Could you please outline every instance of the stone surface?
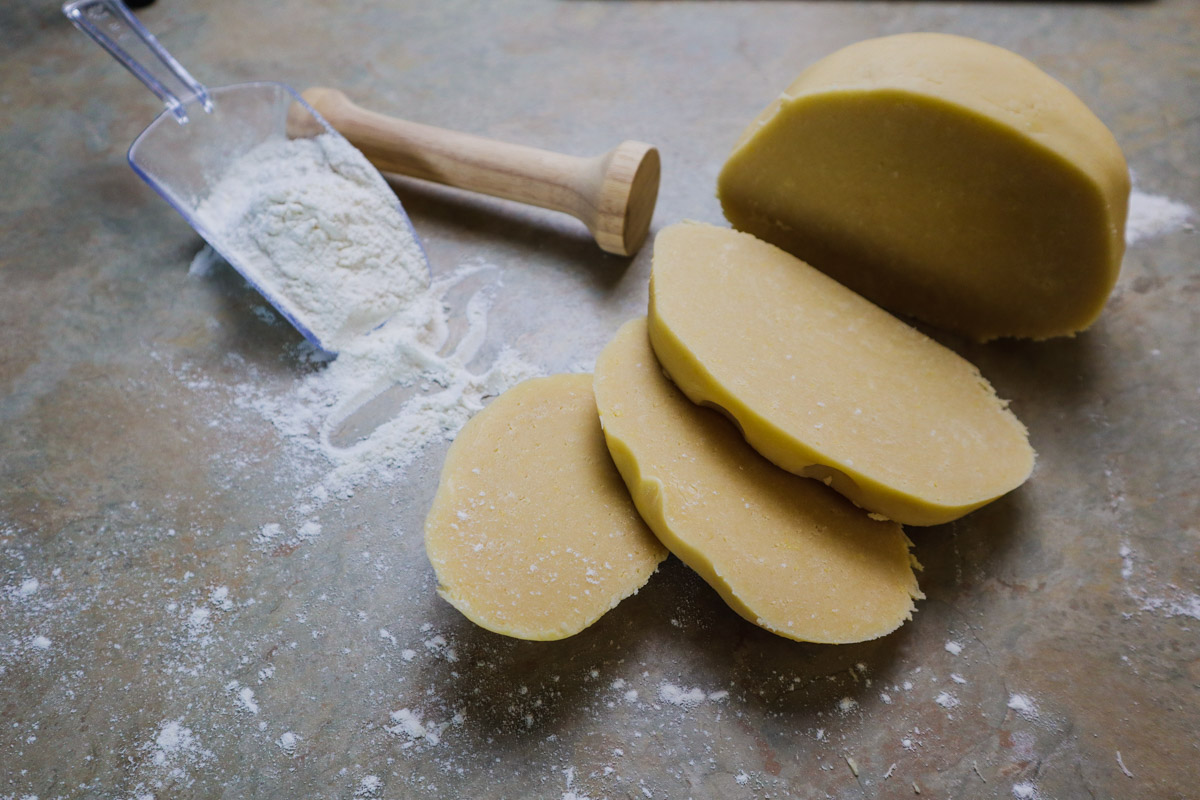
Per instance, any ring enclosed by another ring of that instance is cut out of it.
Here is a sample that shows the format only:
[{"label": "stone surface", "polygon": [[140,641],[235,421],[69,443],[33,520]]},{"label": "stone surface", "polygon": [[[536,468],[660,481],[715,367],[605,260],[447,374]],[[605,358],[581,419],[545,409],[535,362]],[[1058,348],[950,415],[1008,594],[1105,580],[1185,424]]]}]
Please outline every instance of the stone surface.
[{"label": "stone surface", "polygon": [[[672,558],[640,593],[580,635],[558,643],[513,642],[479,630],[437,597],[419,533],[447,443],[437,440],[394,480],[306,510],[306,494],[328,467],[281,435],[251,401],[288,394],[312,369],[296,335],[226,268],[188,275],[200,238],[127,167],[123,151],[157,111],[156,100],[66,22],[54,2],[0,8],[0,277],[0,669],[0,797],[869,797],[940,797],[1169,798],[1194,796],[1200,722],[1200,547],[1197,428],[1200,411],[1200,243],[1188,229],[1146,239],[1130,247],[1115,294],[1095,327],[1072,340],[978,345],[938,336],[978,366],[1027,425],[1040,458],[1032,479],[1016,493],[951,525],[913,532],[926,595],[913,622],[880,641],[832,648],[784,641],[741,620],[699,579]],[[211,86],[258,78],[337,86],[366,106],[431,123],[576,154],[597,153],[628,137],[656,143],[665,163],[655,229],[685,217],[720,223],[714,177],[744,124],[807,64],[859,38],[929,29],[974,36],[1018,51],[1067,84],[1114,130],[1142,190],[1200,208],[1200,127],[1194,111],[1200,8],[1191,0],[1119,3],[391,3],[183,4],[162,0],[139,14],[179,59]],[[602,254],[572,219],[406,180],[394,183],[440,275],[471,261],[496,264],[484,362],[505,342],[547,372],[587,367],[622,321],[645,311],[649,248],[630,261]]]}]

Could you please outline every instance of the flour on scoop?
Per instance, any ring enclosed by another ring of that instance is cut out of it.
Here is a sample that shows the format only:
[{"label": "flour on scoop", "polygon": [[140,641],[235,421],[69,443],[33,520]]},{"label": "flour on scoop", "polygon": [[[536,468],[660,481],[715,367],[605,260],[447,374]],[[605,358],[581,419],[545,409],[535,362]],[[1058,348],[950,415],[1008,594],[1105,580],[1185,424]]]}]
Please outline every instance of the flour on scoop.
[{"label": "flour on scoop", "polygon": [[429,281],[426,258],[394,195],[381,176],[357,149],[338,136],[323,134],[313,138],[269,140],[251,149],[231,165],[196,211],[196,217],[222,251],[236,258],[241,272],[288,315],[310,330],[327,350],[338,351],[352,339],[372,329],[411,303]]}]

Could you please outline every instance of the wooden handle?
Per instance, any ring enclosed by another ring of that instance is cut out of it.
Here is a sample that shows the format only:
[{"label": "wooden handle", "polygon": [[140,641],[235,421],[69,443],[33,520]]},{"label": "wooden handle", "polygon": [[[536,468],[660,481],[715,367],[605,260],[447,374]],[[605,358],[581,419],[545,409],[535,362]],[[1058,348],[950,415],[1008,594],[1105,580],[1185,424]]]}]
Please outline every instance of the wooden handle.
[{"label": "wooden handle", "polygon": [[630,257],[640,248],[648,231],[656,201],[660,176],[660,160],[656,148],[642,142],[624,141],[605,154],[589,158],[576,157],[503,142],[390,117],[360,108],[337,89],[309,88],[301,96],[379,169],[567,213],[582,221],[604,251]]}]

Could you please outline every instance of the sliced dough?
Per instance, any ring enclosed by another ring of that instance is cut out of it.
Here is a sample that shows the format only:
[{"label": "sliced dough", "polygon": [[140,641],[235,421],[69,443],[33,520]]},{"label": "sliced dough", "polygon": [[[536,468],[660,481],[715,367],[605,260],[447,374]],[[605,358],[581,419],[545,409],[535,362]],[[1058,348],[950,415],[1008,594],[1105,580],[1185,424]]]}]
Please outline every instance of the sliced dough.
[{"label": "sliced dough", "polygon": [[596,361],[595,393],[608,446],[642,516],[660,540],[718,591],[735,612],[763,628],[792,639],[824,643],[846,643],[872,639],[889,633],[911,617],[914,598],[920,598],[907,538],[898,524],[876,521],[818,483],[782,472],[754,452],[725,418],[691,403],[664,377],[649,344],[644,318],[626,323]]},{"label": "sliced dough", "polygon": [[863,508],[905,524],[930,525],[951,521],[1019,486],[1031,473],[1034,455],[1024,428],[973,365],[843,286],[776,247],[734,230],[683,222],[660,231],[655,239],[650,290],[649,331],[655,354],[673,380],[693,402],[717,406],[737,421],[750,445],[789,472],[822,479]]},{"label": "sliced dough", "polygon": [[425,524],[425,548],[439,580],[438,593],[474,622],[494,632],[523,639],[554,640],[577,634],[643,585],[668,553],[641,521],[610,458],[600,428],[589,375],[575,374],[528,380],[503,393],[464,427],[447,453],[438,490]]},{"label": "sliced dough", "polygon": [[1128,168],[1117,142],[1099,119],[1069,90],[1019,55],[969,38],[919,32],[874,39],[848,46],[811,66],[746,129],[719,176],[718,191],[726,218],[737,228],[782,247],[884,307],[984,340],[1004,336],[1044,338],[1082,331],[1097,317],[1116,281],[1124,250],[1124,231],[1130,187]]}]

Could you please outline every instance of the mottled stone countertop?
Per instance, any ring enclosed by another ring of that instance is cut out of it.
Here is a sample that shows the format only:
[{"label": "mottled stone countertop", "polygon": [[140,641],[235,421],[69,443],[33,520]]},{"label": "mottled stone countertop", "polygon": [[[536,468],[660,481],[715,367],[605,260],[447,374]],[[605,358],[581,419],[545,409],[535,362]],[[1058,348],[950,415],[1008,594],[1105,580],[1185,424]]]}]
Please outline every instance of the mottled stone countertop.
[{"label": "mottled stone countertop", "polygon": [[[0,592],[0,798],[38,797],[911,798],[1182,798],[1200,795],[1200,240],[1185,223],[1140,232],[1102,318],[1082,336],[1045,342],[947,343],[977,364],[1028,427],[1039,458],[1033,478],[1015,493],[951,525],[912,531],[925,595],[912,622],[884,639],[852,646],[802,645],[773,636],[737,618],[699,578],[671,558],[645,588],[580,635],[554,644],[508,640],[477,628],[437,596],[420,531],[448,442],[436,436],[409,460],[342,497],[316,494],[330,470],[309,432],[284,432],[278,423],[321,369],[289,327],[226,265],[188,271],[202,240],[128,168],[125,149],[159,110],[154,97],[68,24],[53,1],[25,0],[0,8]],[[1021,52],[1074,89],[1112,130],[1128,156],[1141,209],[1200,205],[1200,5],[1192,0],[1149,2],[464,2],[232,3],[161,0],[138,14],[197,76],[213,86],[260,78],[339,87],[367,106],[434,124],[574,154],[594,155],[629,137],[657,144],[665,166],[654,228],[685,218],[721,222],[714,176],[743,125],[806,65],[848,42],[924,29],[971,35]],[[480,370],[505,346],[544,372],[586,369],[621,322],[645,311],[651,248],[628,260],[601,253],[573,219],[399,178],[394,184],[440,277],[471,264],[490,304]],[[461,336],[463,308],[450,293],[451,338]]]}]

